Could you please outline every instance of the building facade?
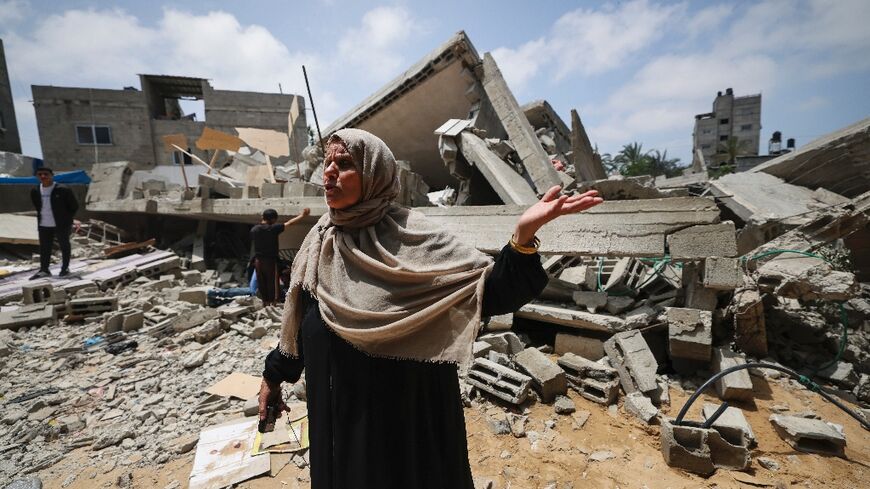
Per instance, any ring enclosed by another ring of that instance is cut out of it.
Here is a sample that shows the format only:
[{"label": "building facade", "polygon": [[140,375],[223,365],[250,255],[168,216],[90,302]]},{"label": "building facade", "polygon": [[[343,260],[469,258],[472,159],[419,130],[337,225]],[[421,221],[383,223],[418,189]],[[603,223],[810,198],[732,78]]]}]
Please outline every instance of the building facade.
[{"label": "building facade", "polygon": [[719,91],[713,103],[713,112],[696,115],[693,133],[693,153],[699,149],[708,165],[717,166],[731,159],[732,153],[736,156],[757,156],[759,152],[761,125],[761,94],[735,97],[732,89],[728,88],[724,93]]},{"label": "building facade", "polygon": [[0,151],[15,153],[22,153],[19,133],[17,125],[9,75],[6,63],[4,50],[2,40],[0,40]]},{"label": "building facade", "polygon": [[[190,158],[166,148],[162,137],[171,134],[184,134],[187,138],[189,152],[208,162],[213,152],[197,149],[195,143],[205,126],[235,135],[237,126],[273,130],[287,134],[290,139],[290,160],[299,161],[308,139],[304,100],[301,96],[213,89],[207,79],[156,75],[140,75],[141,89],[126,87],[120,90],[42,86],[32,85],[33,100],[43,155],[46,164],[61,170],[87,169],[95,163],[126,160],[148,165],[192,164]],[[202,101],[205,121],[196,120],[196,114],[185,114],[180,103],[183,99]]]}]

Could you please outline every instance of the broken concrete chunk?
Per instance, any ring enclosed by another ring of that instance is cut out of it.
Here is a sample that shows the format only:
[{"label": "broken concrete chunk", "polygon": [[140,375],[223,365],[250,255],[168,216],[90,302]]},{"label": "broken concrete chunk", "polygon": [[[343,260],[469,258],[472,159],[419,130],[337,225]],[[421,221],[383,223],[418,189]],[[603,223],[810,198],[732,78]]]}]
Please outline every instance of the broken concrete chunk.
[{"label": "broken concrete chunk", "polygon": [[599,309],[604,307],[608,302],[608,296],[606,292],[576,291],[572,293],[575,304],[585,307],[589,313],[596,313]]},{"label": "broken concrete chunk", "polygon": [[[715,383],[716,389],[721,400],[750,400],[754,397],[753,386],[749,373],[747,369],[743,369],[725,375]],[[713,349],[713,357],[712,366],[715,373],[746,363],[742,355],[736,353],[725,347],[722,347]]]},{"label": "broken concrete chunk", "polygon": [[647,424],[651,424],[657,418],[659,411],[648,398],[639,392],[633,392],[625,396],[624,406],[625,410],[633,415]]},{"label": "broken concrete chunk", "polygon": [[727,290],[733,290],[739,287],[743,284],[743,280],[742,271],[739,265],[739,260],[734,258],[709,257],[705,259],[704,266],[703,286],[710,289]]},{"label": "broken concrete chunk", "polygon": [[709,361],[711,355],[712,335],[712,312],[694,309],[678,308],[667,308],[667,315],[669,327],[669,348],[671,356],[690,360]]},{"label": "broken concrete chunk", "polygon": [[627,310],[634,304],[634,300],[632,297],[624,296],[608,296],[607,298],[606,309],[609,313],[614,314],[620,314]]},{"label": "broken concrete chunk", "polygon": [[39,304],[26,305],[19,308],[0,312],[0,330],[9,329],[15,330],[23,327],[43,325],[43,324],[56,322],[57,318],[56,307],[46,303],[37,303]]},{"label": "broken concrete chunk", "polygon": [[554,351],[557,355],[563,355],[570,352],[591,360],[597,360],[604,357],[603,340],[598,338],[577,334],[557,333],[555,338]]},{"label": "broken concrete chunk", "polygon": [[793,416],[774,414],[769,419],[779,436],[794,448],[800,451],[845,457],[844,450],[847,443],[841,426],[815,419],[810,419]]},{"label": "broken concrete chunk", "polygon": [[514,361],[520,369],[532,377],[534,387],[539,391],[543,402],[550,402],[554,400],[556,396],[567,392],[567,382],[565,373],[557,364],[552,361],[544,354],[535,348],[528,348],[515,355]]},{"label": "broken concrete chunk", "polygon": [[479,341],[485,342],[490,344],[493,351],[509,355],[514,355],[525,349],[525,345],[515,333],[511,332],[502,332],[498,333],[493,333],[484,335],[479,338]]},{"label": "broken concrete chunk", "polygon": [[476,358],[468,374],[468,383],[485,392],[513,404],[520,404],[526,400],[532,380],[530,377],[484,358]]},{"label": "broken concrete chunk", "polygon": [[735,342],[738,348],[746,354],[758,357],[766,357],[768,352],[767,337],[763,302],[759,293],[753,289],[747,289],[736,292],[731,307],[734,311]]},{"label": "broken concrete chunk", "polygon": [[487,357],[488,352],[492,350],[492,345],[484,341],[475,341],[472,346],[473,354],[473,358]]},{"label": "broken concrete chunk", "polygon": [[720,224],[702,225],[697,225],[672,233],[666,237],[671,257],[675,259],[701,260],[711,256],[722,257],[733,257],[737,255],[737,248],[734,222],[726,221]]},{"label": "broken concrete chunk", "polygon": [[619,374],[620,382],[624,391],[628,393],[639,391],[650,397],[655,402],[660,401],[659,387],[656,377],[658,365],[649,347],[639,331],[628,331],[626,332],[618,333],[604,343],[604,348],[610,361]]},{"label": "broken concrete chunk", "polygon": [[559,395],[561,396],[557,396],[554,407],[556,414],[561,414],[565,415],[570,414],[576,411],[576,407],[574,401],[568,397],[563,395]]},{"label": "broken concrete chunk", "polygon": [[617,378],[618,374],[616,370],[612,368],[571,353],[567,353],[557,360],[558,365],[566,372],[566,377],[570,386],[585,398],[600,404],[607,405],[614,403],[618,397],[619,385]]},{"label": "broken concrete chunk", "polygon": [[857,296],[861,290],[856,277],[853,273],[833,270],[830,265],[818,258],[800,256],[798,257],[785,256],[768,262],[758,269],[758,283],[759,289],[765,292],[772,292],[779,296],[798,299],[803,301],[822,300],[845,301]]},{"label": "broken concrete chunk", "polygon": [[594,314],[588,312],[542,304],[525,304],[514,316],[570,327],[594,331],[611,332],[622,331],[626,329],[625,321],[621,318],[607,314]]},{"label": "broken concrete chunk", "polygon": [[717,467],[732,470],[746,470],[751,462],[749,451],[746,447],[732,444],[726,440],[715,430],[682,425],[674,425],[665,419],[662,423],[661,438],[661,449],[666,462],[669,466],[682,468],[692,472],[704,475],[712,474]]},{"label": "broken concrete chunk", "polygon": [[[750,448],[756,444],[756,440],[751,426],[746,419],[741,409],[729,406],[725,410],[713,423],[712,428],[716,429],[722,436],[732,444],[739,445]],[[710,419],[720,406],[709,403],[704,403],[702,410],[702,415],[705,420]]]},{"label": "broken concrete chunk", "polygon": [[204,306],[208,304],[208,293],[213,287],[192,287],[190,288],[182,289],[178,294],[178,300]]}]

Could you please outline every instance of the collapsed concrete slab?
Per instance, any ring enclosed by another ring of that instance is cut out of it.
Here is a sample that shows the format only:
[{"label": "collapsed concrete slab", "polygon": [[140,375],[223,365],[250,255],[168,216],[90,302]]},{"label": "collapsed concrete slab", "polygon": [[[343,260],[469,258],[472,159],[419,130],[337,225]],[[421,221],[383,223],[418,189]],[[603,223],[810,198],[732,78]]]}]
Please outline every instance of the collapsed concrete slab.
[{"label": "collapsed concrete slab", "polygon": [[592,336],[581,334],[570,334],[561,332],[556,334],[554,346],[554,353],[558,355],[563,355],[567,353],[572,353],[594,361],[604,357],[605,353],[603,347],[604,339]]},{"label": "collapsed concrete slab", "polygon": [[607,175],[600,157],[596,155],[578,113],[575,109],[571,109],[571,144],[573,155],[573,161],[575,168],[577,182],[607,179]]},{"label": "collapsed concrete slab", "polygon": [[675,259],[701,260],[710,256],[727,257],[733,257],[737,255],[737,247],[734,223],[727,221],[719,224],[694,226],[670,234],[667,239],[670,255]]},{"label": "collapsed concrete slab", "polygon": [[523,177],[488,148],[486,144],[482,139],[468,131],[463,131],[459,136],[459,147],[464,158],[480,171],[505,204],[522,204],[529,205],[538,201],[536,194]]},{"label": "collapsed concrete slab", "polygon": [[844,450],[847,443],[841,426],[830,423],[817,419],[811,419],[785,415],[773,414],[769,419],[779,436],[795,449],[801,451],[841,457],[845,457]]},{"label": "collapsed concrete slab", "polygon": [[625,321],[620,317],[604,314],[598,314],[548,305],[531,303],[524,306],[513,316],[529,319],[580,329],[613,333],[626,329]]},{"label": "collapsed concrete slab", "polygon": [[813,189],[821,187],[851,198],[870,190],[870,123],[870,117],[817,139],[805,145],[796,151],[790,152],[766,162],[750,170],[753,174],[761,172],[776,176],[789,183]]},{"label": "collapsed concrete slab", "polygon": [[835,270],[827,263],[821,259],[803,256],[783,255],[760,266],[757,271],[758,275],[757,281],[760,290],[766,292],[772,292],[778,296],[798,299],[803,301],[822,300],[845,301],[857,296],[860,292],[860,285],[854,273]]},{"label": "collapsed concrete slab", "polygon": [[763,223],[767,221],[776,221],[805,214],[822,204],[816,199],[813,191],[805,187],[790,184],[777,177],[764,173],[743,172],[725,175],[709,182],[711,193],[731,211],[744,222]]}]

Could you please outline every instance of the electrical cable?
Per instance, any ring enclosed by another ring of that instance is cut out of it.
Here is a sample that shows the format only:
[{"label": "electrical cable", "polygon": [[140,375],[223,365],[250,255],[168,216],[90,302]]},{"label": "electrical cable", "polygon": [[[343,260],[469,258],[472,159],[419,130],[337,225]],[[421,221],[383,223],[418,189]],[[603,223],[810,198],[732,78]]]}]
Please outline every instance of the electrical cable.
[{"label": "electrical cable", "polygon": [[822,390],[820,386],[814,382],[808,377],[800,374],[784,366],[760,362],[752,362],[731,367],[721,371],[711,377],[700,386],[687,400],[679,412],[673,423],[675,425],[680,425],[685,424],[683,420],[690,407],[705,389],[718,380],[726,375],[743,369],[752,368],[764,368],[776,370],[785,373],[794,378],[810,390],[817,393],[825,399],[839,408],[858,421],[864,429],[870,431],[870,423],[859,414],[855,412],[826,392]]}]

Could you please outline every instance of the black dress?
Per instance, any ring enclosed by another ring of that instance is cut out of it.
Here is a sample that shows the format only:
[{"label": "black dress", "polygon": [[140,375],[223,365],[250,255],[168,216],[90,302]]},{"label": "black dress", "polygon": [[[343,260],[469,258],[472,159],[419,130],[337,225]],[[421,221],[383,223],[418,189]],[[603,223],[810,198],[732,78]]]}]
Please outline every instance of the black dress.
[{"label": "black dress", "polygon": [[[473,489],[468,458],[464,417],[458,382],[457,366],[453,364],[379,358],[366,355],[338,336],[324,324],[315,299],[306,293],[306,302],[300,334],[300,354],[298,359],[286,357],[276,349],[267,356],[264,377],[273,382],[296,382],[305,368],[309,419],[311,479],[313,489],[427,489]],[[548,280],[537,254],[527,255],[518,253],[506,246],[496,258],[494,269],[486,281],[483,302],[483,315],[488,316],[514,312],[542,291]]]}]

